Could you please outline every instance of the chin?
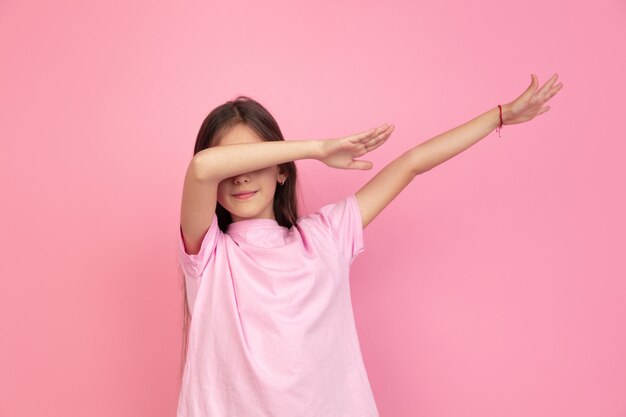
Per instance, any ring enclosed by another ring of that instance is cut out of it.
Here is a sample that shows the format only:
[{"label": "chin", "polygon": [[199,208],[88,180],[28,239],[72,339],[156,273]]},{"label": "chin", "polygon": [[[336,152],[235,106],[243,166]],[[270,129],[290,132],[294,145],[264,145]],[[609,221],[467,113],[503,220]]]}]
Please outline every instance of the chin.
[{"label": "chin", "polygon": [[239,211],[230,211],[231,215],[231,218],[236,217],[242,220],[249,219],[253,219],[259,217],[261,213],[259,212],[247,212],[241,211],[237,210]]}]

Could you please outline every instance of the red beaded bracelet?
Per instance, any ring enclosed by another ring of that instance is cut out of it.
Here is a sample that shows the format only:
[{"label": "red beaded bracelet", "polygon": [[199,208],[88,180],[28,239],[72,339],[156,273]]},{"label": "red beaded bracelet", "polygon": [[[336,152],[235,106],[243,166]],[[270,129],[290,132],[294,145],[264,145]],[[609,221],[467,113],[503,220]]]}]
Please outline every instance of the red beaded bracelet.
[{"label": "red beaded bracelet", "polygon": [[500,133],[503,125],[502,114],[502,109],[501,105],[498,105],[500,114],[500,124],[496,129],[499,135],[499,137],[501,137]]}]

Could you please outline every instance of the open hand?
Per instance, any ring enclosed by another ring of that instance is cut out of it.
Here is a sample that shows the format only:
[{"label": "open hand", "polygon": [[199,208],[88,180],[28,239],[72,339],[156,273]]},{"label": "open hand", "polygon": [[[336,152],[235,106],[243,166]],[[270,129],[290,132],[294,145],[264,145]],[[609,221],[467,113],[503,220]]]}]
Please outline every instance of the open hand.
[{"label": "open hand", "polygon": [[366,170],[371,169],[373,165],[371,161],[355,159],[379,147],[389,138],[395,127],[392,125],[385,124],[377,128],[373,128],[368,131],[336,139],[331,139],[319,141],[318,159],[330,167],[346,169],[357,169]]},{"label": "open hand", "polygon": [[554,84],[558,77],[556,73],[537,91],[538,85],[537,75],[531,73],[531,84],[521,95],[512,102],[507,104],[508,112],[503,111],[503,125],[522,123],[531,120],[537,116],[544,113],[550,109],[550,106],[542,106],[550,99],[563,87],[562,82],[555,86]]}]

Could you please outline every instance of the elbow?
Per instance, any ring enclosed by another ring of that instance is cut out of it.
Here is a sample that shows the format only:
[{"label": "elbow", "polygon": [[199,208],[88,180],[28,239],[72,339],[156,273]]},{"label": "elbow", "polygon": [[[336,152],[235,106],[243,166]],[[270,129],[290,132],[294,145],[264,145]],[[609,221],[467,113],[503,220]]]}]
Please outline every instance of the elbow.
[{"label": "elbow", "polygon": [[215,174],[214,165],[211,161],[212,157],[211,152],[206,152],[211,148],[207,148],[195,154],[190,163],[188,169],[191,175],[197,180],[202,181],[206,181],[210,180],[215,179],[213,174]]},{"label": "elbow", "polygon": [[411,168],[411,173],[414,177],[424,173],[431,169],[432,167],[426,164],[423,157],[421,157],[420,153],[415,150],[417,149],[413,149],[408,152],[406,156],[409,161],[409,164]]},{"label": "elbow", "polygon": [[415,168],[412,173],[413,177],[415,177],[428,171],[429,170],[425,169]]},{"label": "elbow", "polygon": [[416,176],[424,173],[427,172],[433,168],[433,166],[428,166],[424,164],[418,164],[417,166],[416,164],[413,172],[414,176]]}]

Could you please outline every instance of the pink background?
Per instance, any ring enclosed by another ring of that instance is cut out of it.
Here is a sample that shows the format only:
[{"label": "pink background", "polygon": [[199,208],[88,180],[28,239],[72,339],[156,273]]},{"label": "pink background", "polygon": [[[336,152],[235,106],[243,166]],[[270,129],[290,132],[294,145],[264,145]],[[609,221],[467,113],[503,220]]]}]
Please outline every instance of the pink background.
[{"label": "pink background", "polygon": [[0,324],[0,417],[175,416],[181,343],[182,285],[176,251],[182,182],[200,124],[211,109],[241,93],[257,99],[273,113],[288,139],[328,138],[358,132],[388,121],[397,127],[390,141],[372,154],[373,171],[338,171],[311,160],[298,162],[305,213],[353,192],[401,152],[520,95],[536,72],[542,85],[555,71],[565,86],[550,102],[552,109],[529,123],[503,127],[501,139],[494,132],[462,154],[419,177],[365,230],[366,252],[355,261],[351,277],[354,310],[365,362],[381,416],[463,417],[626,416],[626,131],[624,127],[626,4],[623,0],[501,2],[496,0],[423,2],[326,1],[118,2],[38,1],[3,0],[0,6],[0,177],[2,182]]}]

